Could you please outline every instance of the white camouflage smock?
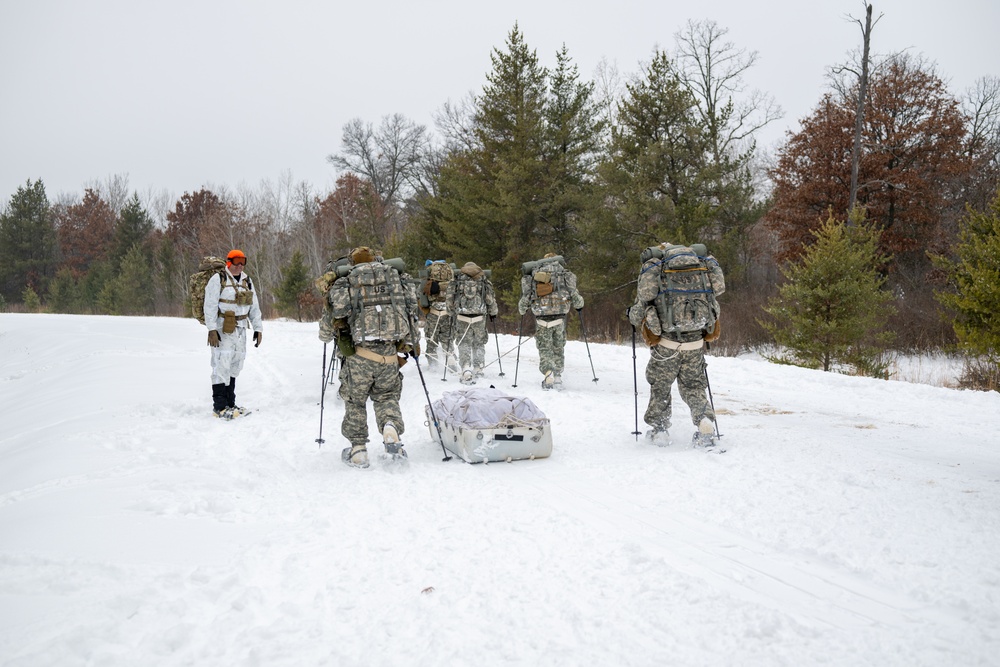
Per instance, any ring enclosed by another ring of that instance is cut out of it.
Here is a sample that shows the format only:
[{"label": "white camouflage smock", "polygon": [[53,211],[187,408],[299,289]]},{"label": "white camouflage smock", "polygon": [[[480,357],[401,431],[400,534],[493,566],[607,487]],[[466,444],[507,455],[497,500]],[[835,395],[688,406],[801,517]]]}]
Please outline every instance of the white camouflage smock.
[{"label": "white camouflage smock", "polygon": [[[256,290],[252,290],[252,282],[244,272],[237,279],[227,269],[221,274],[222,278],[214,277],[208,281],[205,289],[204,312],[207,330],[218,330],[220,337],[219,347],[211,347],[212,384],[228,384],[231,378],[237,377],[242,369],[246,354],[246,333],[248,329],[262,332],[262,317]],[[223,321],[222,310],[231,310],[237,315],[236,330],[230,334],[223,333]],[[244,293],[249,291],[252,295],[252,304],[242,305],[236,303],[238,293]]]}]

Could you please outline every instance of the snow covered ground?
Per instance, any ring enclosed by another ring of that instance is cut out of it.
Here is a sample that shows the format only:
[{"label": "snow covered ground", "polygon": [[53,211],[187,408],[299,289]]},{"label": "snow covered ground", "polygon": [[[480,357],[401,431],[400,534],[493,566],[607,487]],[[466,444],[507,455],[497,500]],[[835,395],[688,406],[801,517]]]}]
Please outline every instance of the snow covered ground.
[{"label": "snow covered ground", "polygon": [[[635,440],[632,348],[590,344],[596,383],[582,342],[569,342],[565,392],[542,392],[533,341],[522,347],[516,390],[513,351],[486,378],[499,388],[530,397],[553,419],[554,449],[551,459],[482,465],[446,462],[423,422],[425,397],[413,362],[403,368],[408,471],[354,470],[340,463],[342,408],[333,390],[326,395],[323,448],[317,446],[322,355],[315,324],[267,322],[262,347],[249,350],[237,400],[257,411],[246,419],[223,423],[210,414],[209,357],[203,329],[189,319],[0,314],[0,665],[149,665],[997,665],[1000,644],[1000,395],[836,375],[744,359],[710,358],[709,371],[726,454],[691,450],[689,412],[675,395],[674,446],[662,450]],[[432,398],[461,385],[426,372]],[[638,350],[640,418],[648,394],[642,373],[648,353]],[[502,351],[513,350],[517,338],[500,336]]]}]

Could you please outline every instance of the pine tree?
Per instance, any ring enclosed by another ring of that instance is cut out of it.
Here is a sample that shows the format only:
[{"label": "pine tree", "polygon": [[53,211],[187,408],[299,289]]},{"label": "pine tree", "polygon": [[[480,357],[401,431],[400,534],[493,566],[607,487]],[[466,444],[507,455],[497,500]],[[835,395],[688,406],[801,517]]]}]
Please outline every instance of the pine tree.
[{"label": "pine tree", "polygon": [[147,315],[151,312],[154,298],[152,283],[149,277],[148,255],[140,244],[136,243],[129,250],[122,260],[120,270],[114,278],[106,282],[97,299],[99,305],[104,312],[114,315]]},{"label": "pine tree", "polygon": [[433,202],[427,202],[426,217],[440,230],[439,247],[450,257],[462,261],[471,261],[493,268],[493,281],[502,298],[516,299],[511,290],[517,285],[517,269],[521,262],[537,258],[542,248],[536,233],[544,219],[543,203],[549,200],[545,111],[547,74],[516,25],[507,38],[505,50],[494,49],[491,58],[493,65],[482,94],[477,96],[472,121],[475,146],[467,149],[456,148],[442,164],[437,184],[438,195]]},{"label": "pine tree", "polygon": [[706,187],[709,174],[706,167],[709,147],[707,131],[697,114],[694,98],[684,85],[666,54],[661,51],[656,53],[640,78],[626,86],[626,97],[619,103],[616,126],[612,128],[609,157],[598,167],[603,207],[592,215],[587,226],[587,268],[592,280],[611,285],[611,300],[622,301],[632,298],[626,290],[635,280],[639,254],[643,248],[660,242],[691,243],[704,240],[701,235],[711,222],[715,207]]},{"label": "pine tree", "polygon": [[26,312],[33,313],[38,313],[41,309],[41,299],[29,283],[22,292],[22,299]]},{"label": "pine tree", "polygon": [[14,300],[20,298],[27,284],[44,291],[46,280],[54,273],[55,261],[55,231],[43,182],[39,179],[18,188],[0,217],[0,291],[7,299]]},{"label": "pine tree", "polygon": [[[941,303],[955,311],[956,315],[953,326],[961,347],[969,356],[981,358],[972,362],[973,366],[984,365],[981,375],[992,376],[992,389],[997,389],[1000,376],[1000,190],[988,209],[980,212],[969,210],[959,223],[959,241],[955,248],[955,259],[938,256],[933,257],[935,264],[946,272],[953,290],[939,292],[937,296]],[[985,383],[972,383],[981,386]]]},{"label": "pine tree", "polygon": [[303,306],[315,300],[313,296],[313,286],[301,252],[296,250],[287,266],[283,267],[284,279],[276,291],[277,302],[280,310],[287,313],[295,312],[296,320],[302,322]]},{"label": "pine tree", "polygon": [[765,309],[774,320],[761,323],[774,337],[776,343],[787,350],[787,356],[771,359],[826,371],[847,367],[861,374],[885,377],[886,367],[880,356],[880,349],[891,340],[891,333],[883,331],[887,319],[894,311],[891,294],[881,289],[886,279],[878,271],[886,258],[878,254],[879,232],[864,222],[863,212],[855,211],[850,228],[831,214],[813,233],[816,242],[805,247],[799,260],[785,266],[782,271],[787,281]]},{"label": "pine tree", "polygon": [[142,246],[147,257],[152,256],[147,250],[147,243],[154,228],[153,220],[141,203],[137,193],[134,193],[132,198],[126,203],[114,228],[111,253],[111,257],[116,266],[119,266],[132,247],[138,244]]}]

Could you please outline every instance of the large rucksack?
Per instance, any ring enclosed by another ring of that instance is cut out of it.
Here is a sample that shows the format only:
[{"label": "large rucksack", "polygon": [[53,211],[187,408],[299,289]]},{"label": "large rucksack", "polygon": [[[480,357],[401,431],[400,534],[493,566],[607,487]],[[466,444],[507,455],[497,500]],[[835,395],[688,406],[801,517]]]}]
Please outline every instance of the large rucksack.
[{"label": "large rucksack", "polygon": [[452,304],[455,314],[476,316],[488,314],[490,309],[488,301],[493,300],[492,290],[488,282],[491,276],[491,269],[477,269],[481,275],[477,278],[467,273],[464,267],[454,277],[454,284],[451,292],[453,300]]},{"label": "large rucksack", "polygon": [[205,325],[204,308],[204,301],[205,289],[209,281],[218,274],[222,281],[226,266],[226,260],[215,256],[207,256],[202,259],[197,272],[190,275],[188,282],[189,291],[188,295],[191,306],[191,316],[197,319],[201,325]]},{"label": "large rucksack", "polygon": [[565,314],[570,311],[575,283],[575,278],[565,267],[565,261],[561,255],[522,264],[522,274],[526,277],[530,276],[530,299],[533,311],[540,315],[554,315]]},{"label": "large rucksack", "polygon": [[416,304],[411,285],[405,281],[403,261],[398,258],[382,262],[368,262],[349,267],[337,267],[338,280],[332,291],[331,315],[337,319],[346,319],[351,331],[351,337],[356,345],[367,340],[402,341],[411,335],[411,325]]},{"label": "large rucksack", "polygon": [[420,286],[419,304],[426,314],[432,303],[444,302],[449,282],[454,279],[455,264],[440,260],[435,260],[418,273],[418,277],[422,279]]},{"label": "large rucksack", "polygon": [[[708,254],[704,245],[696,244],[690,247],[678,245],[652,246],[641,253],[643,264],[637,297],[637,307],[630,314],[630,319],[637,327],[644,319],[653,334],[701,332],[705,334],[712,332],[720,313],[720,308],[716,297],[725,291],[724,276],[716,260]],[[655,276],[656,280],[648,280]]]}]

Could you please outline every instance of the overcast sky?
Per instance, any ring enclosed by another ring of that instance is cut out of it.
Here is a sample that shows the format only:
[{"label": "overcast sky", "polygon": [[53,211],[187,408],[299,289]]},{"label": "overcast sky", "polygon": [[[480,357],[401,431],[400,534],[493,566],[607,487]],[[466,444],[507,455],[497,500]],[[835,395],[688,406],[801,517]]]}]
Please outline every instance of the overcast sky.
[{"label": "overcast sky", "polygon": [[[825,88],[827,67],[843,62],[860,43],[860,29],[847,16],[863,17],[862,0],[721,0],[575,1],[507,0],[488,4],[464,1],[381,0],[370,2],[223,0],[0,0],[0,207],[26,179],[43,179],[50,200],[115,175],[127,175],[134,191],[165,190],[176,196],[206,185],[255,186],[263,180],[277,181],[285,172],[323,192],[333,187],[337,174],[324,158],[339,149],[343,124],[356,117],[377,123],[384,114],[400,113],[433,129],[433,115],[446,102],[483,89],[493,47],[502,47],[515,21],[544,66],[551,66],[563,42],[584,78],[591,79],[602,57],[626,75],[635,73],[657,45],[672,48],[674,35],[688,20],[715,19],[737,46],[759,51],[759,62],[748,78],[751,86],[772,94],[786,114],[761,137],[771,145],[813,109]],[[873,33],[873,53],[906,49],[934,60],[954,93],[960,94],[982,75],[1000,76],[1000,3],[996,0],[874,0],[875,15],[884,14]]]}]

